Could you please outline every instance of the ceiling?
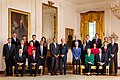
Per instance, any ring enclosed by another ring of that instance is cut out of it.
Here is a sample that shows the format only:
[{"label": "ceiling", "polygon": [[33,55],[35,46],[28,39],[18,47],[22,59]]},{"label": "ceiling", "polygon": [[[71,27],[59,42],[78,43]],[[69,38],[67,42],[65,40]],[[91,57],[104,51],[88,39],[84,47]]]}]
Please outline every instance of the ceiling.
[{"label": "ceiling", "polygon": [[90,3],[103,1],[108,1],[106,0],[65,0],[71,2],[75,4],[81,4]]}]

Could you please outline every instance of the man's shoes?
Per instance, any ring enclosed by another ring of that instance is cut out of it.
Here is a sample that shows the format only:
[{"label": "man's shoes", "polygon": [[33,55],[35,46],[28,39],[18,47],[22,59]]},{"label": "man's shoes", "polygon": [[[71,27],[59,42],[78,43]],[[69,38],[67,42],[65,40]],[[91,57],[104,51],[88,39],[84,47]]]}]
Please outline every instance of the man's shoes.
[{"label": "man's shoes", "polygon": [[21,74],[21,77],[23,77],[23,74]]},{"label": "man's shoes", "polygon": [[57,73],[53,74],[57,76],[58,74]]},{"label": "man's shoes", "polygon": [[52,74],[51,72],[51,76],[54,76],[53,72]]},{"label": "man's shoes", "polygon": [[29,75],[32,76],[32,74]]},{"label": "man's shoes", "polygon": [[36,74],[34,74],[34,77],[36,77]]},{"label": "man's shoes", "polygon": [[62,73],[59,74],[62,75]]}]

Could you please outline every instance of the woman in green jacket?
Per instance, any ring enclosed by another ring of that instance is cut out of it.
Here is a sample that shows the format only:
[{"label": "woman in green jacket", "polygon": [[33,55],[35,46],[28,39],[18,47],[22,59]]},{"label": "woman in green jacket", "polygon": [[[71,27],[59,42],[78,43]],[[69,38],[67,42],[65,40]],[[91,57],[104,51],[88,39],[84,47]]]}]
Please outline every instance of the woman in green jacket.
[{"label": "woman in green jacket", "polygon": [[89,53],[85,55],[85,67],[88,74],[86,75],[90,76],[91,66],[94,65],[94,56],[95,55],[91,54],[91,49],[87,49],[87,53]]}]

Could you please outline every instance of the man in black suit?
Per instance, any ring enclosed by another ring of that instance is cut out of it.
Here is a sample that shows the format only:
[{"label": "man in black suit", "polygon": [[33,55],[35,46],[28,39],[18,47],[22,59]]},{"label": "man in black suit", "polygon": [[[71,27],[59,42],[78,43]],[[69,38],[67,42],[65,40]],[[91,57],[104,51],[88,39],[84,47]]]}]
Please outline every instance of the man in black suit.
[{"label": "man in black suit", "polygon": [[3,58],[5,58],[6,68],[6,76],[7,76],[11,75],[12,77],[12,66],[14,59],[13,61],[13,57],[14,57],[16,52],[15,45],[11,43],[12,39],[10,38],[8,38],[8,43],[6,44],[4,44],[3,51]]},{"label": "man in black suit", "polygon": [[18,76],[18,67],[21,66],[22,68],[21,75],[22,77],[25,72],[25,69],[26,57],[23,53],[23,49],[19,49],[18,55],[17,53],[15,56],[15,68],[17,78]]},{"label": "man in black suit", "polygon": [[88,35],[86,35],[86,45],[90,47],[91,49],[92,47],[92,40],[91,42],[89,38],[91,37]]},{"label": "man in black suit", "polygon": [[90,45],[86,43],[86,40],[84,40],[81,48],[81,57],[82,65],[86,64],[85,63],[85,56],[87,53],[87,49],[90,48]]},{"label": "man in black suit", "polygon": [[17,35],[18,34],[14,33],[12,35],[12,44],[14,44],[17,50],[17,46],[20,45],[20,42],[18,38],[17,39]]},{"label": "man in black suit", "polygon": [[[59,52],[60,54],[59,50],[59,46],[57,42],[56,43],[56,38],[54,36],[53,41],[50,45],[50,49],[51,57],[51,75],[59,75],[57,73],[58,62]],[[53,73],[54,71],[54,74]]]},{"label": "man in black suit", "polygon": [[34,33],[32,36],[32,40],[31,41],[33,42],[33,46],[35,46],[37,48],[39,45],[39,41],[36,40],[36,35]]},{"label": "man in black suit", "polygon": [[40,41],[40,46],[38,46],[36,50],[37,50],[37,53],[39,57],[39,65],[42,65],[43,67],[43,74],[44,76],[45,67],[45,63],[47,52],[47,46],[46,48],[43,44],[45,43],[42,41]]},{"label": "man in black suit", "polygon": [[28,53],[27,46],[24,45],[24,40],[21,40],[20,45],[17,46],[17,54],[19,51],[19,49],[23,49],[23,54],[27,57],[28,57]]},{"label": "man in black suit", "polygon": [[35,78],[38,73],[38,69],[39,65],[38,63],[39,59],[39,56],[37,55],[35,50],[33,48],[32,53],[32,54],[29,58],[29,63],[30,61],[29,67],[30,71],[30,75],[31,77],[33,73],[32,72],[32,67],[35,66],[35,70],[34,75]]},{"label": "man in black suit", "polygon": [[102,44],[101,38],[100,40],[99,38],[99,34],[97,32],[95,35],[95,39],[92,40],[92,44],[96,43],[97,48],[101,48]]},{"label": "man in black suit", "polygon": [[81,48],[82,43],[81,40],[78,39],[76,35],[75,36],[75,40],[72,41],[72,45],[71,50],[72,50],[74,46],[75,48],[75,42],[77,41],[79,45],[77,46]]},{"label": "man in black suit", "polygon": [[110,60],[110,55],[108,45],[107,41],[104,41],[104,46],[102,48],[102,54],[104,54],[106,59],[106,63],[108,66],[108,64]]},{"label": "man in black suit", "polygon": [[111,42],[108,46],[110,55],[110,74],[114,74],[117,75],[118,63],[117,58],[118,48],[118,44],[116,43],[115,42],[114,38],[111,38]]},{"label": "man in black suit", "polygon": [[66,44],[65,43],[65,39],[63,37],[61,40],[61,43],[59,47],[60,51],[60,59],[59,57],[60,63],[60,75],[62,75],[62,66],[64,63],[64,75],[66,75],[66,70],[67,58],[68,49],[68,45]]},{"label": "man in black suit", "polygon": [[99,48],[99,54],[96,55],[96,60],[95,58],[97,65],[96,67],[97,75],[99,74],[99,68],[101,65],[103,69],[102,70],[102,74],[104,74],[106,69],[106,59],[104,54],[102,54],[102,50],[103,49]]}]

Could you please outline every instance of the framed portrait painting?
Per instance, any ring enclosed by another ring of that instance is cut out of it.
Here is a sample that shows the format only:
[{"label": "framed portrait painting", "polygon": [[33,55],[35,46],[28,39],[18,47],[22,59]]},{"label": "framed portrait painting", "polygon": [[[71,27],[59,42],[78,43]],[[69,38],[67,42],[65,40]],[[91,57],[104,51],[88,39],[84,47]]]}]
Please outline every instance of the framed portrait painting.
[{"label": "framed portrait painting", "polygon": [[66,43],[67,43],[69,48],[71,48],[72,44],[72,42],[74,34],[74,30],[75,29],[65,28],[65,37]]},{"label": "framed portrait painting", "polygon": [[16,33],[18,38],[21,40],[23,35],[26,35],[28,40],[30,36],[29,37],[30,31],[30,13],[18,10],[10,8],[8,9],[9,13],[8,17],[9,15],[9,21],[8,19],[9,25],[8,29],[9,27],[8,31],[9,30],[8,32],[10,34],[8,34],[9,36],[10,38],[12,33]]}]

